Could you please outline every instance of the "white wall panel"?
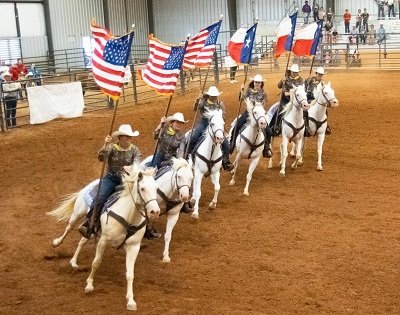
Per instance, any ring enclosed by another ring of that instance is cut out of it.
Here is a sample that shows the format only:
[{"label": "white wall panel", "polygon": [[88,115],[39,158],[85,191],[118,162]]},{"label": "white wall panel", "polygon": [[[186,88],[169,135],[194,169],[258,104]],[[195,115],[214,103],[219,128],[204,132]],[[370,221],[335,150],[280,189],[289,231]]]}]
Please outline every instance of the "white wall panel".
[{"label": "white wall panel", "polygon": [[33,36],[31,37],[21,37],[21,48],[22,54],[25,58],[29,57],[33,57],[46,56],[48,51],[47,38],[46,36]]},{"label": "white wall panel", "polygon": [[0,32],[0,37],[12,37],[17,36],[17,31],[15,19],[14,4],[10,3],[0,3],[0,19],[1,23]]},{"label": "white wall panel", "polygon": [[149,23],[148,19],[147,0],[127,0],[127,13],[126,11],[127,19],[127,24],[129,27],[133,24],[135,24],[135,30],[134,47],[144,46],[148,46]]},{"label": "white wall panel", "polygon": [[44,12],[43,4],[39,3],[18,3],[17,5],[20,27],[21,37],[44,36],[46,35],[45,23]]},{"label": "white wall panel", "polygon": [[108,0],[108,9],[110,26],[110,30],[113,34],[118,35],[122,35],[126,33],[126,16],[125,9],[126,11],[125,4],[126,0]]},{"label": "white wall panel", "polygon": [[101,0],[50,0],[49,2],[51,22],[54,50],[65,49],[82,48],[82,37],[86,36],[90,36],[90,25],[92,18],[95,18],[97,23],[104,26],[103,4]]}]

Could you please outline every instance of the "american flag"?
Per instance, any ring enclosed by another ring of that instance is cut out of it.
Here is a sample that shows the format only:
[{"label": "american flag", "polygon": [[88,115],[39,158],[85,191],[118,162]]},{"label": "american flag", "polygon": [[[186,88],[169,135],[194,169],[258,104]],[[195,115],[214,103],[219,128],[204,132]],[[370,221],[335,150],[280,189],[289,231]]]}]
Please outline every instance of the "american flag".
[{"label": "american flag", "polygon": [[184,58],[183,67],[187,69],[192,69],[196,67],[206,67],[210,65],[212,61],[213,54],[215,50],[217,40],[222,20],[219,21],[202,30],[189,41]]},{"label": "american flag", "polygon": [[150,53],[146,67],[142,72],[142,77],[145,82],[154,89],[157,93],[167,95],[174,93],[178,77],[181,69],[187,43],[187,42],[183,45],[172,46],[164,43],[155,38],[153,35],[149,35],[149,47]]},{"label": "american flag", "polygon": [[103,92],[107,95],[116,100],[118,100],[121,91],[125,70],[128,60],[130,54],[133,37],[133,31],[121,37],[114,37],[108,30],[93,23],[92,22],[91,27],[92,34],[95,41],[94,50],[92,57],[92,66],[93,78]]}]

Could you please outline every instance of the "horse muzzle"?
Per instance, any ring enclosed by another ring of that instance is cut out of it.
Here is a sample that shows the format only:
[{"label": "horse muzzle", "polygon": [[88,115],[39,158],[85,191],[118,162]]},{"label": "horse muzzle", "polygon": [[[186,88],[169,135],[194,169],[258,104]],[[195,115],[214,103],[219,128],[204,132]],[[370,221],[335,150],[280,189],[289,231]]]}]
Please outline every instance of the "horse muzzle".
[{"label": "horse muzzle", "polygon": [[301,103],[301,106],[303,110],[308,110],[310,108],[310,104],[306,101],[305,101]]},{"label": "horse muzzle", "polygon": [[331,108],[335,108],[339,106],[339,101],[336,99],[334,99],[330,101],[330,104]]}]

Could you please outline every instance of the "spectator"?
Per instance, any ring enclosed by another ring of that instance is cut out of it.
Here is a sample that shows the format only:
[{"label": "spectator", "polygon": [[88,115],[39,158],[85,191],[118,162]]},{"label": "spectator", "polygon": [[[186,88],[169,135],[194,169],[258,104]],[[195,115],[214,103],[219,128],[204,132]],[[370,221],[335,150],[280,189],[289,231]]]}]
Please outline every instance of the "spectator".
[{"label": "spectator", "polygon": [[396,17],[394,9],[394,0],[389,0],[387,1],[388,7],[388,14],[389,20],[391,17],[394,18]]},{"label": "spectator", "polygon": [[366,42],[367,34],[367,30],[364,24],[363,24],[360,31],[359,32],[359,43],[361,43],[365,44]]},{"label": "spectator", "polygon": [[347,34],[350,33],[350,28],[351,14],[350,14],[348,9],[346,9],[344,14],[343,17],[345,29],[345,33]]},{"label": "spectator", "polygon": [[309,22],[309,17],[311,12],[311,8],[309,4],[308,5],[308,1],[305,1],[305,3],[302,8],[302,11],[304,19],[304,24],[308,24]]},{"label": "spectator", "polygon": [[327,43],[331,43],[332,41],[332,37],[331,33],[333,25],[332,26],[332,22],[327,20],[324,27],[325,27],[325,42]]},{"label": "spectator", "polygon": [[377,42],[380,46],[381,44],[385,39],[386,41],[386,31],[384,27],[383,23],[381,23],[379,29],[378,27],[377,36]]},{"label": "spectator", "polygon": [[327,21],[332,23],[333,26],[333,18],[334,14],[331,8],[328,8],[328,10],[326,14]]},{"label": "spectator", "polygon": [[6,65],[5,60],[3,60],[1,61],[0,70],[0,83],[3,79],[3,75],[4,73],[9,71],[9,67]]},{"label": "spectator", "polygon": [[358,11],[356,17],[356,27],[359,31],[361,29],[362,19],[362,13],[361,9],[358,9]]},{"label": "spectator", "polygon": [[370,45],[372,45],[376,43],[376,31],[373,24],[371,24],[368,32],[367,33],[366,43]]},{"label": "spectator", "polygon": [[362,26],[367,32],[368,30],[369,14],[370,13],[368,13],[366,8],[364,8],[364,11],[361,17],[362,17]]},{"label": "spectator", "polygon": [[313,3],[313,16],[314,22],[317,22],[318,21],[318,17],[319,7],[318,3],[314,0]]},{"label": "spectator", "polygon": [[29,70],[32,74],[34,79],[38,79],[34,81],[36,86],[41,86],[42,82],[41,77],[41,73],[39,69],[37,68],[35,64],[31,64],[31,66]]},{"label": "spectator", "polygon": [[358,43],[358,32],[356,28],[356,25],[354,25],[353,24],[352,29],[350,32],[350,36],[348,37],[349,41],[350,44],[354,44]]},{"label": "spectator", "polygon": [[332,43],[337,43],[338,39],[338,33],[335,27],[333,27],[332,30]]},{"label": "spectator", "polygon": [[21,86],[19,82],[12,82],[11,76],[11,72],[5,72],[3,75],[5,81],[2,85],[2,91],[4,104],[6,123],[7,128],[16,126],[16,112],[18,95],[20,90],[21,90]]},{"label": "spectator", "polygon": [[319,22],[320,20],[324,20],[325,14],[326,14],[324,8],[322,6],[319,8],[318,14],[318,18]]},{"label": "spectator", "polygon": [[378,20],[383,19],[384,19],[384,9],[385,1],[383,0],[375,0],[376,4],[377,2],[378,8]]}]

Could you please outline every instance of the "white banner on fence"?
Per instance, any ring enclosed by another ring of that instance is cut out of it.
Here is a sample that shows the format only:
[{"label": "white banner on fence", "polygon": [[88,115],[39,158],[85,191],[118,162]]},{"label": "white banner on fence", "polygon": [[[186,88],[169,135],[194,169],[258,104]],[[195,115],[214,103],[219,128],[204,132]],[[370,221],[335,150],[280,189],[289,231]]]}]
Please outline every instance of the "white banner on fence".
[{"label": "white banner on fence", "polygon": [[50,121],[56,118],[70,118],[83,116],[84,103],[81,82],[70,82],[72,83],[67,83],[41,86],[29,87],[27,89],[30,113],[30,124],[38,124]]}]

